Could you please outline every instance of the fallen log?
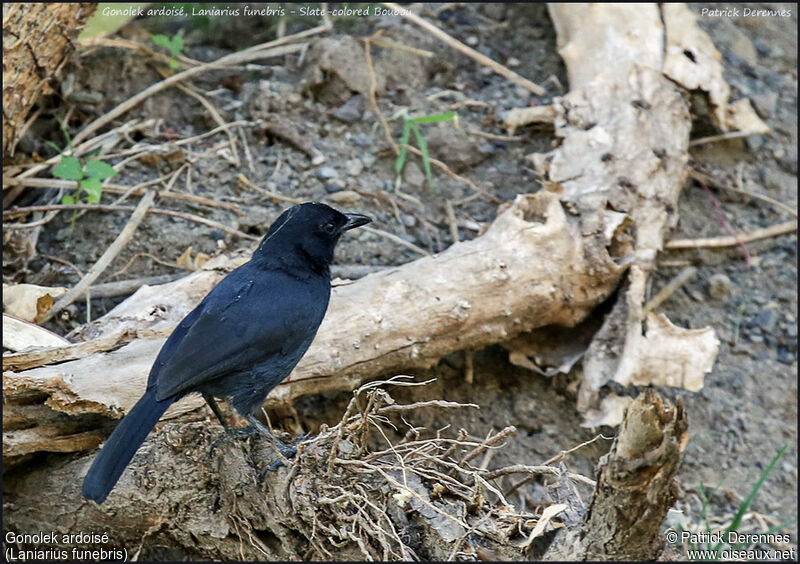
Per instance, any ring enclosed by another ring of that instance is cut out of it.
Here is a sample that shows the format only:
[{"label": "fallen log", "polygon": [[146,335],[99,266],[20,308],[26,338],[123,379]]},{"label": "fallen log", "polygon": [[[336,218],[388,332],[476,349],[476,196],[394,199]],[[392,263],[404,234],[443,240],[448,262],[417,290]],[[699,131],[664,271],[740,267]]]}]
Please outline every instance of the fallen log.
[{"label": "fallen log", "polygon": [[[588,233],[563,207],[554,193],[518,196],[481,237],[454,245],[441,254],[369,275],[350,284],[335,287],[326,317],[311,348],[289,378],[269,395],[268,405],[286,404],[303,394],[352,389],[368,378],[428,367],[450,352],[498,343],[543,325],[573,326],[581,321],[613,291],[624,270],[609,253],[620,233],[621,215],[610,212],[601,217],[604,222]],[[6,402],[13,404],[38,394],[49,408],[73,416],[96,414],[120,417],[140,398],[151,365],[170,327],[179,321],[224,274],[216,270],[224,261],[210,261],[207,268],[173,283],[141,290],[83,332],[95,340],[68,347],[4,356],[4,392]],[[13,448],[16,454],[30,453],[20,441],[30,440],[31,449],[46,450],[47,437],[33,437],[33,432],[23,436],[8,437],[3,449]],[[154,339],[137,339],[112,350],[125,340],[118,337],[122,330],[133,336],[148,330],[163,337]],[[175,405],[169,416],[202,406],[202,400],[190,397]],[[62,449],[63,437],[48,437]],[[35,362],[55,364],[30,368]],[[86,442],[76,441],[76,451]],[[241,255],[227,262],[241,262]]]}]

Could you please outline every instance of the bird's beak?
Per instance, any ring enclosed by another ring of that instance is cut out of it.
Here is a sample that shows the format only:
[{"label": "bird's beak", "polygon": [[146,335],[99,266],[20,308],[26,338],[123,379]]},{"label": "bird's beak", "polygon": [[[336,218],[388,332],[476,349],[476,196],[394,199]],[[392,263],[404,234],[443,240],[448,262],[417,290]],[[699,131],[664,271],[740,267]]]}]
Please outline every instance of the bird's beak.
[{"label": "bird's beak", "polygon": [[342,232],[356,228],[367,224],[373,221],[371,218],[365,215],[359,214],[345,214],[347,218],[347,221],[341,230]]}]

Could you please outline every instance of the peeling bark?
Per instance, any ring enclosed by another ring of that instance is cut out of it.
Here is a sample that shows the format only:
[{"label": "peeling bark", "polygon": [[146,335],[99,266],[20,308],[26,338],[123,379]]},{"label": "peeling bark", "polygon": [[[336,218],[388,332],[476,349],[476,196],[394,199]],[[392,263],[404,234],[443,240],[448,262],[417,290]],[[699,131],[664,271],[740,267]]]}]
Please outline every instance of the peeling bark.
[{"label": "peeling bark", "polygon": [[687,416],[680,401],[675,406],[664,400],[652,389],[648,389],[630,404],[610,452],[599,462],[597,484],[593,499],[580,525],[567,529],[559,534],[544,556],[544,560],[577,560],[581,561],[618,560],[646,561],[656,559],[665,547],[660,528],[668,510],[677,499],[677,483],[674,481],[689,437]]},{"label": "peeling bark", "polygon": [[15,3],[10,5],[3,19],[3,154],[13,153],[19,136],[28,118],[28,113],[41,96],[54,90],[54,83],[74,49],[73,41],[96,8],[96,3],[55,3]]}]

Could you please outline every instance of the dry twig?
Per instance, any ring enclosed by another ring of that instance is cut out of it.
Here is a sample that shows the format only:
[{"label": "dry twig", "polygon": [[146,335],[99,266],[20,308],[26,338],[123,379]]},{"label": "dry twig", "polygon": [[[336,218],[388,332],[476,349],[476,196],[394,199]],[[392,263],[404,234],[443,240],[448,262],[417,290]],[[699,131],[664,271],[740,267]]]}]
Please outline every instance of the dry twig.
[{"label": "dry twig", "polygon": [[384,2],[382,4],[388,8],[397,11],[406,19],[424,29],[449,46],[464,54],[514,83],[530,91],[539,96],[543,96],[547,93],[542,87],[523,77],[457,40],[426,20],[394,3]]},{"label": "dry twig", "polygon": [[112,261],[129,242],[154,200],[155,192],[148,192],[139,202],[126,225],[114,241],[80,281],[57,301],[42,317],[40,323],[46,322],[80,296],[84,294],[91,285],[105,270]]}]

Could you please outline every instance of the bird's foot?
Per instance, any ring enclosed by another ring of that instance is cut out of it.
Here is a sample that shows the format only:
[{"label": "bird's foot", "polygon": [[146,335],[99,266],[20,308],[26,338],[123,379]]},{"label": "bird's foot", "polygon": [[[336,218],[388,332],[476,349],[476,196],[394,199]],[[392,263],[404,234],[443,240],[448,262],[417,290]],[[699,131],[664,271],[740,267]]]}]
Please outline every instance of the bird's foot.
[{"label": "bird's foot", "polygon": [[277,448],[283,458],[278,458],[264,468],[260,474],[260,481],[264,480],[267,473],[277,471],[277,469],[285,465],[283,459],[290,459],[295,457],[298,451],[298,444],[307,438],[309,434],[302,433],[295,438],[291,445],[288,445],[277,439],[275,439]]}]

